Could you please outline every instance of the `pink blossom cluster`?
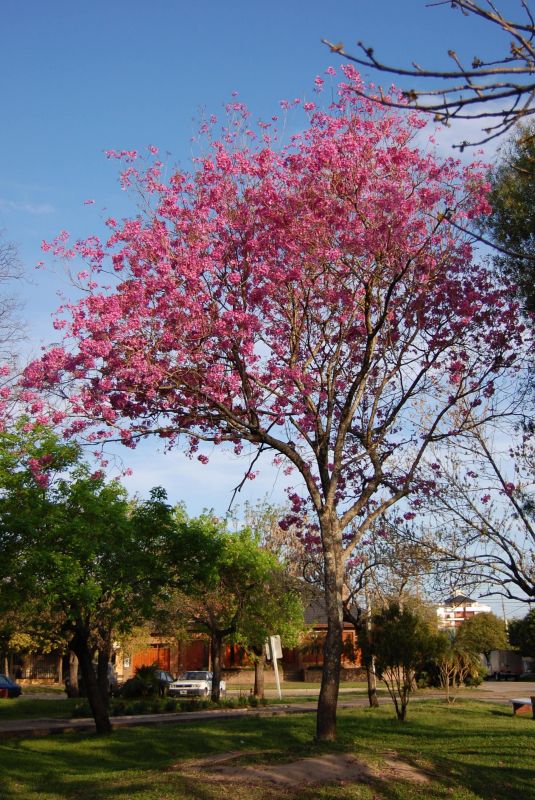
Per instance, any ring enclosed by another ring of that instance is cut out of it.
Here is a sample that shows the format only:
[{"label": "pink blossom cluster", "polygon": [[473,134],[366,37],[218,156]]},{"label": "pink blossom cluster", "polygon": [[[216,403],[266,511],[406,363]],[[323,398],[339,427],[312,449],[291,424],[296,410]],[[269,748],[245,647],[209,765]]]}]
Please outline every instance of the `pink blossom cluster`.
[{"label": "pink blossom cluster", "polygon": [[[65,339],[28,367],[24,384],[34,390],[59,390],[70,399],[71,434],[85,427],[95,442],[115,431],[128,446],[152,432],[173,446],[182,432],[190,436],[193,454],[201,441],[229,442],[239,451],[244,440],[269,447],[304,478],[307,496],[318,511],[327,497],[358,520],[373,512],[380,493],[397,498],[415,477],[415,465],[426,441],[455,434],[463,423],[454,412],[459,404],[492,400],[495,378],[512,365],[524,339],[508,288],[498,285],[490,272],[474,264],[469,238],[454,227],[488,212],[486,167],[479,163],[463,167],[454,158],[440,161],[417,147],[413,139],[424,123],[414,114],[389,111],[354,94],[362,79],[348,65],[334,101],[327,109],[297,99],[284,105],[285,110],[304,108],[308,113],[308,126],[284,147],[277,146],[276,119],[260,123],[256,137],[245,105],[234,99],[227,109],[228,119],[217,138],[215,117],[203,124],[210,150],[196,161],[194,173],[177,172],[164,181],[159,161],[141,169],[136,151],[108,151],[107,156],[124,161],[123,186],[134,185],[146,196],[151,212],[120,221],[109,218],[110,238],[103,244],[95,237],[69,245],[65,232],[42,248],[56,256],[81,257],[88,265],[89,293],[81,301],[65,307],[55,324]],[[102,286],[103,272],[116,272],[119,283],[111,290]],[[303,499],[292,498],[294,516],[303,513]]]}]

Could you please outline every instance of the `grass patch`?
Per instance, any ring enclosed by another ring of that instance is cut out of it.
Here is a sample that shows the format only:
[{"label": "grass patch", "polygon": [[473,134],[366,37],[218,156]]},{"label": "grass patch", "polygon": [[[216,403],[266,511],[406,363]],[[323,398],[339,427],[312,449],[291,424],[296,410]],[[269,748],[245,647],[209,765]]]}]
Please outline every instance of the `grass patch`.
[{"label": "grass patch", "polygon": [[[0,797],[5,800],[218,800],[228,795],[238,800],[389,800],[505,800],[531,796],[535,722],[527,717],[514,718],[504,706],[460,700],[452,708],[433,700],[411,706],[409,719],[404,725],[396,721],[389,704],[377,709],[356,709],[339,713],[339,741],[325,747],[313,743],[315,715],[199,721],[182,724],[119,729],[110,736],[99,738],[93,735],[68,735],[0,741]],[[299,792],[243,783],[219,784],[186,776],[173,767],[180,761],[230,751],[242,751],[247,762],[286,761],[321,753],[348,752],[379,768],[392,758],[425,772],[430,782],[423,786],[406,783],[396,776],[384,783],[300,787]]]},{"label": "grass patch", "polygon": [[0,720],[31,719],[69,719],[72,715],[75,707],[80,701],[76,699],[71,699],[64,697],[56,699],[46,698],[25,698],[23,695],[18,698],[6,700],[0,700]]}]

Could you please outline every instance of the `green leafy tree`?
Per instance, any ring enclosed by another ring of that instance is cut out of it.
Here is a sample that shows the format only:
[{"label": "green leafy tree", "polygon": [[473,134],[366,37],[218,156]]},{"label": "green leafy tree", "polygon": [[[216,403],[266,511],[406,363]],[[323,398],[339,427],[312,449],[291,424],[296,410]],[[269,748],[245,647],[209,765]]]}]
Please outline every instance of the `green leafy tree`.
[{"label": "green leafy tree", "polygon": [[530,657],[535,657],[535,609],[531,609],[526,616],[521,619],[517,619],[509,621],[508,631],[510,644],[519,650],[522,655]]},{"label": "green leafy tree", "polygon": [[[171,511],[161,490],[153,490],[150,501],[134,504],[129,502],[124,489],[116,482],[106,483],[100,474],[90,474],[76,446],[63,444],[49,429],[38,428],[28,431],[23,423],[13,431],[0,433],[0,581],[3,605],[32,612],[37,622],[43,613],[56,620],[56,633],[65,637],[71,651],[76,653],[98,733],[111,731],[108,707],[108,667],[113,638],[150,614],[156,597],[167,580],[171,538],[175,529]],[[95,653],[99,662],[96,675],[93,663]]]},{"label": "green leafy tree", "polygon": [[221,653],[223,642],[231,640],[238,642],[250,652],[254,659],[261,660],[263,644],[268,634],[281,633],[287,644],[293,645],[302,626],[303,610],[299,601],[295,582],[287,577],[281,564],[273,553],[260,546],[258,536],[247,527],[235,532],[229,532],[225,522],[208,513],[189,520],[181,507],[178,511],[177,537],[175,544],[177,551],[176,563],[180,565],[173,578],[175,588],[162,600],[155,624],[160,633],[171,634],[177,630],[195,629],[208,635],[210,644],[210,658],[213,675],[212,688],[212,700],[217,703],[220,699]]},{"label": "green leafy tree", "polygon": [[378,675],[385,684],[393,702],[398,720],[405,721],[410,694],[414,687],[416,671],[423,666],[427,659],[433,656],[436,648],[436,637],[431,629],[428,621],[419,612],[408,607],[401,608],[397,603],[391,603],[387,608],[373,615],[371,629],[361,633],[360,643],[365,658],[370,659],[373,655]]},{"label": "green leafy tree", "polygon": [[452,703],[456,700],[455,690],[459,689],[468,678],[478,679],[480,671],[480,662],[478,653],[467,648],[461,639],[452,632],[440,631],[436,637],[436,654],[434,659],[438,672],[440,684],[445,691],[447,703]]},{"label": "green leafy tree", "polygon": [[492,175],[492,191],[489,199],[493,207],[493,211],[487,223],[494,241],[502,250],[495,258],[496,262],[505,273],[516,282],[527,312],[535,313],[535,125],[521,127],[512,139],[508,149]]},{"label": "green leafy tree", "polygon": [[504,622],[493,613],[482,613],[474,616],[464,621],[457,632],[456,641],[464,650],[477,654],[482,653],[488,654],[491,650],[498,649],[503,649],[508,647],[508,642],[507,633]]},{"label": "green leafy tree", "polygon": [[302,587],[289,574],[273,554],[260,550],[256,585],[250,592],[237,626],[236,641],[241,644],[254,662],[255,672],[254,696],[264,698],[265,643],[270,635],[280,635],[283,647],[296,647],[305,628]]}]

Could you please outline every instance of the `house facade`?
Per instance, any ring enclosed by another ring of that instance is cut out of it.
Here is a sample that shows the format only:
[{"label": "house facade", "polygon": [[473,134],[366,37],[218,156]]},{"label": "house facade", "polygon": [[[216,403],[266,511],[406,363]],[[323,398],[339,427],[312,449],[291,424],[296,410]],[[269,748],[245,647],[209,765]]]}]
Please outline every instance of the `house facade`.
[{"label": "house facade", "polygon": [[491,612],[491,607],[472,599],[461,593],[456,593],[445,600],[443,604],[436,608],[438,628],[443,630],[450,629],[456,629],[466,620],[479,614]]}]

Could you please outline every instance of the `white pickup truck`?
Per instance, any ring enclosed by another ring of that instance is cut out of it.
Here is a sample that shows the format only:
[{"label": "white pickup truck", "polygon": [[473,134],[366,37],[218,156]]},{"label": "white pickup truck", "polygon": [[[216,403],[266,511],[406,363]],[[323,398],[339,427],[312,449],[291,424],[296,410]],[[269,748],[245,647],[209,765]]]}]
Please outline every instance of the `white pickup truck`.
[{"label": "white pickup truck", "polygon": [[[213,674],[211,671],[187,671],[180,676],[172,683],[168,687],[168,695],[172,697],[182,696],[185,697],[207,697],[211,695]],[[220,688],[221,696],[225,694],[226,689],[225,680],[220,681]]]}]

